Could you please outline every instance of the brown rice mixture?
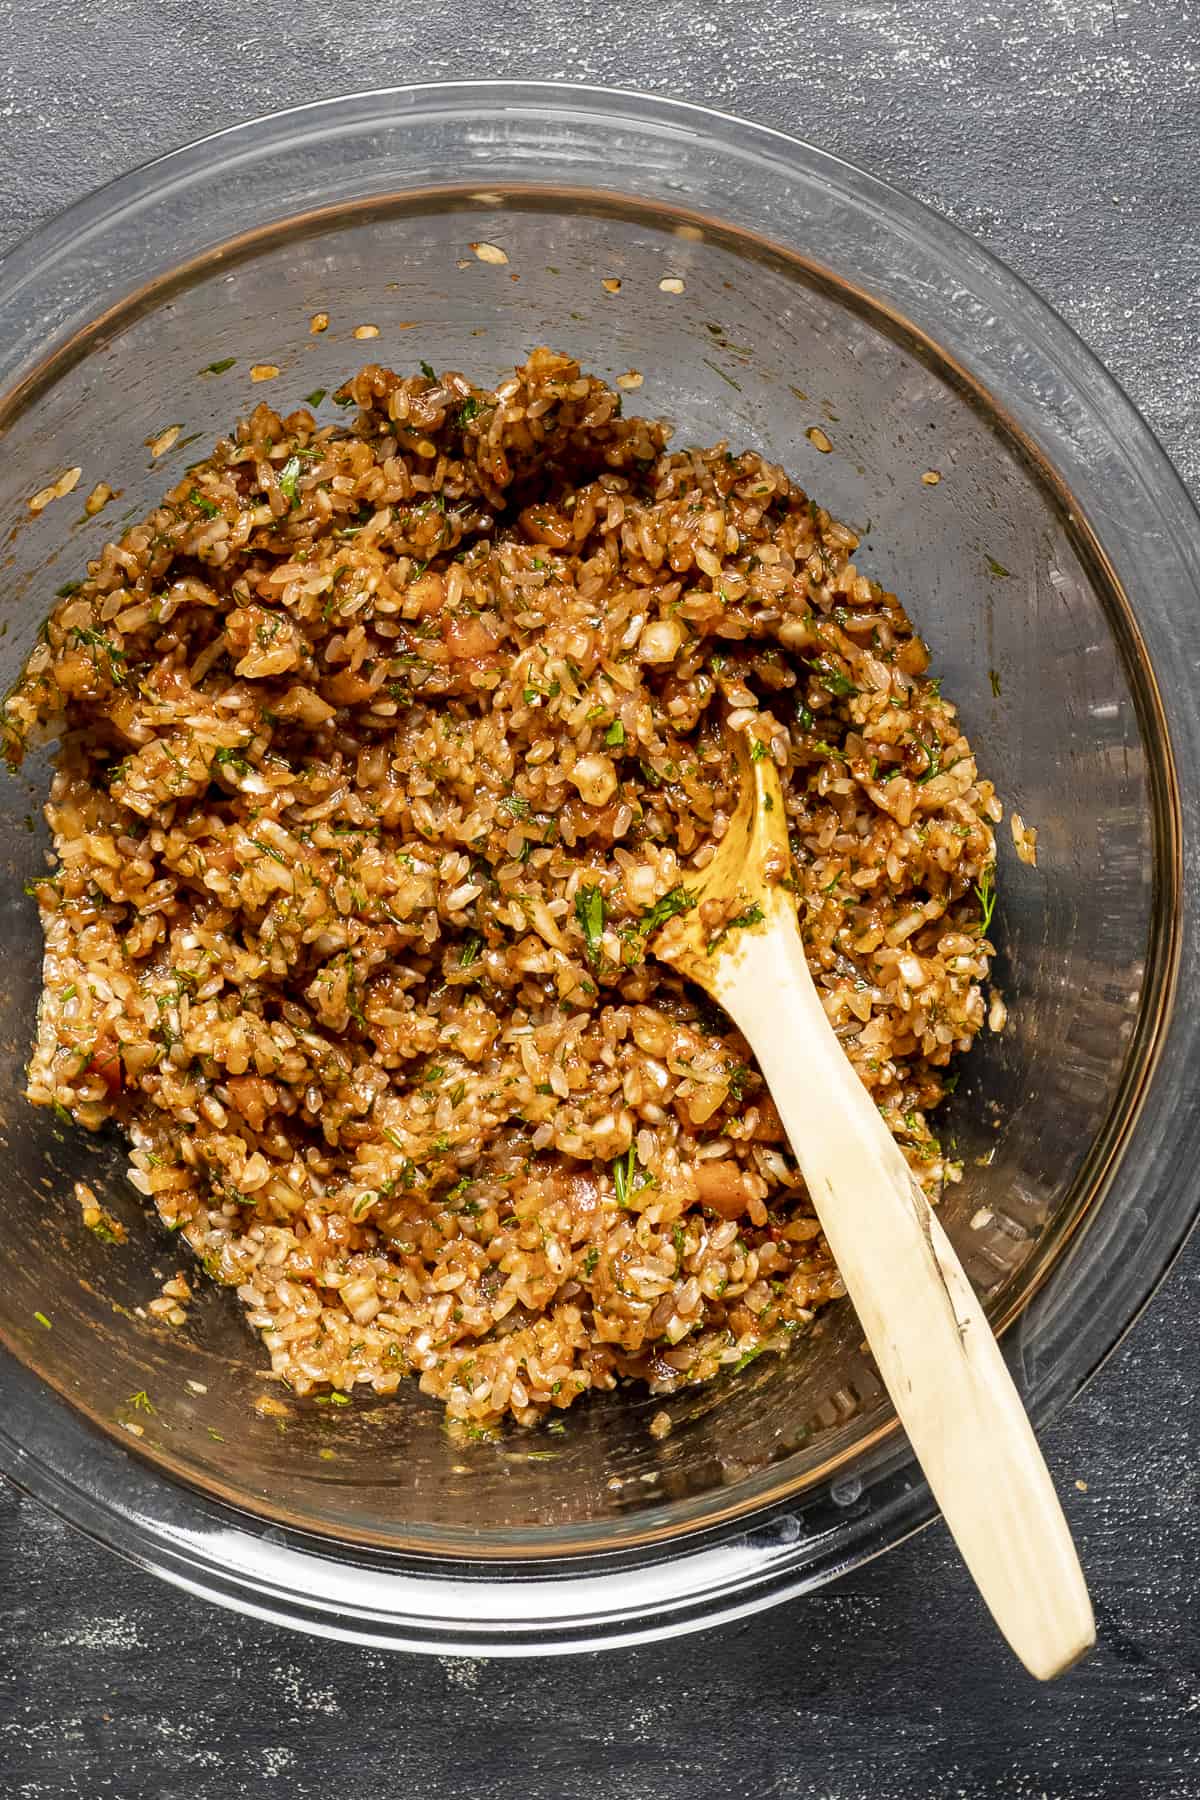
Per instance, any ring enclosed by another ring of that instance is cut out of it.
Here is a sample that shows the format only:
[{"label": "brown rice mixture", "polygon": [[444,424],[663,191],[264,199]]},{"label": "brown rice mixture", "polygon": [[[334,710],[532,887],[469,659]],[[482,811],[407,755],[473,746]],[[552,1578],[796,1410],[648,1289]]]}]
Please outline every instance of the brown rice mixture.
[{"label": "brown rice mixture", "polygon": [[234,1285],[279,1377],[295,1389],[391,1392],[412,1375],[470,1429],[528,1421],[629,1377],[663,1394],[786,1343],[841,1288],[768,1094],[742,1038],[708,1001],[650,953],[653,930],[720,837],[735,796],[722,712],[760,712],[781,768],[792,831],[796,903],[811,965],[842,1044],[930,1195],[955,1175],[926,1119],[984,1019],[997,803],[898,600],[854,568],[856,537],[755,452],[670,449],[662,422],[621,416],[620,396],[565,356],[542,349],[491,393],[455,373],[406,377],[368,365],[336,397],[357,411],[335,426],[261,405],[142,522],[105,547],[57,606],[6,710],[11,756],[48,733],[60,737],[48,815],[58,862],[36,888],[45,934],[44,990],[27,1092],[93,1129],[113,1120],[129,1139],[132,1180],[220,1283]]}]

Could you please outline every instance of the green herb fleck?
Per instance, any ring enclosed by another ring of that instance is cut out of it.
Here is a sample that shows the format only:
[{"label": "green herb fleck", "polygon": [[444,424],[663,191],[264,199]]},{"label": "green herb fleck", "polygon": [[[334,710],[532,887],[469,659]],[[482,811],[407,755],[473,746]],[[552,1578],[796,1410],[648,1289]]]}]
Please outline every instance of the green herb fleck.
[{"label": "green herb fleck", "polygon": [[732,931],[747,928],[763,922],[764,916],[761,906],[755,902],[727,922],[724,926],[707,945],[707,954],[711,957]]},{"label": "green herb fleck", "polygon": [[219,747],[214,753],[214,763],[220,766],[230,768],[236,773],[243,776],[251,773],[251,764],[240,753],[235,747]]},{"label": "green herb fleck", "polygon": [[200,371],[201,374],[220,374],[226,372],[236,364],[236,357],[229,357],[212,362]]},{"label": "green herb fleck", "polygon": [[932,732],[933,744],[924,744],[921,739],[916,740],[926,752],[928,760],[928,766],[924,773],[916,778],[916,785],[922,785],[942,772],[942,742],[937,732]]},{"label": "green herb fleck", "polygon": [[147,1392],[143,1389],[129,1396],[126,1404],[135,1411],[142,1411],[153,1416],[156,1410],[149,1398]]},{"label": "green herb fleck", "polygon": [[605,895],[599,885],[580,885],[577,890],[574,904],[576,917],[585,938],[587,955],[593,967],[598,965],[600,953],[600,942],[605,928],[606,910]]},{"label": "green herb fleck", "polygon": [[422,360],[419,365],[420,370],[427,380],[432,382],[436,382],[437,378],[435,371],[428,361]]},{"label": "green herb fleck", "polygon": [[616,720],[608,728],[605,734],[604,743],[609,747],[622,747],[625,742],[625,730],[621,720]]},{"label": "green herb fleck", "polygon": [[735,1067],[730,1076],[729,1089],[731,1096],[736,1103],[740,1103],[744,1097],[747,1085],[751,1079],[753,1072],[748,1065],[740,1065]]},{"label": "green herb fleck", "polygon": [[478,960],[481,954],[484,939],[480,933],[472,932],[464,940],[459,960],[460,967],[468,967]]},{"label": "green herb fleck", "polygon": [[600,1255],[600,1251],[596,1246],[592,1246],[586,1253],[583,1264],[583,1272],[586,1277],[590,1277],[596,1269]]},{"label": "green herb fleck", "polygon": [[981,875],[979,883],[975,885],[974,890],[981,907],[981,917],[976,929],[980,936],[986,935],[990,927],[996,903],[996,894],[994,885],[995,867],[994,863],[986,866]]},{"label": "green herb fleck", "polygon": [[86,627],[73,627],[70,634],[73,643],[78,647],[88,647],[93,651],[92,660],[94,667],[99,674],[98,651],[107,658],[109,676],[115,685],[123,685],[127,675],[125,652],[104,633],[94,628]]},{"label": "green herb fleck", "polygon": [[328,391],[325,387],[317,387],[304,397],[306,404],[314,409],[318,407],[325,398]]},{"label": "green herb fleck", "polygon": [[631,1144],[625,1156],[614,1161],[612,1171],[618,1205],[623,1208],[627,1207],[634,1187],[635,1174],[637,1166],[635,1145]]},{"label": "green herb fleck", "polygon": [[48,1330],[52,1329],[50,1320],[41,1312],[37,1311],[33,1316],[36,1322],[44,1328]]},{"label": "green herb fleck", "polygon": [[988,674],[992,693],[996,697],[1000,697],[1001,693],[1001,680],[999,672],[994,668],[989,668]]},{"label": "green herb fleck", "polygon": [[989,569],[993,575],[999,578],[1007,578],[1011,577],[1011,572],[992,556],[988,554],[985,559]]},{"label": "green herb fleck", "polygon": [[302,469],[302,462],[300,456],[292,455],[284,465],[279,475],[278,481],[279,489],[292,507],[297,503],[297,482]]},{"label": "green herb fleck", "polygon": [[283,866],[287,867],[287,859],[280,851],[256,838],[251,838],[250,842],[264,854]]},{"label": "green herb fleck", "polygon": [[671,918],[692,909],[696,903],[696,896],[681,886],[676,886],[665,895],[639,920],[638,929],[643,936],[647,936]]},{"label": "green herb fleck", "polygon": [[858,695],[861,690],[842,672],[826,659],[822,659],[815,667],[814,671],[817,681],[836,697],[850,697]]}]

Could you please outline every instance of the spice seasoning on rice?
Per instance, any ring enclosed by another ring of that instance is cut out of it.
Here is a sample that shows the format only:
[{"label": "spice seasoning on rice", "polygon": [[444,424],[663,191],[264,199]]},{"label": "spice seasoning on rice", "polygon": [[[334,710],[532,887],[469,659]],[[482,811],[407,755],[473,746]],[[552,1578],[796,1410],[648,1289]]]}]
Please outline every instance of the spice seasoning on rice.
[{"label": "spice seasoning on rice", "polygon": [[780,1346],[841,1288],[768,1093],[737,1030],[653,953],[652,930],[679,908],[688,872],[710,857],[734,804],[736,773],[721,727],[726,712],[754,719],[779,763],[791,828],[796,903],[813,972],[835,1030],[928,1193],[955,1176],[928,1124],[949,1068],[984,1024],[997,803],[898,600],[855,569],[856,537],[753,451],[671,449],[662,423],[622,416],[618,393],[543,349],[491,392],[459,375],[365,367],[336,397],[358,411],[330,426],[261,405],[61,599],[4,712],[10,757],[48,732],[61,738],[47,811],[58,863],[36,887],[45,937],[44,992],[27,1091],[92,1129],[112,1120],[128,1136],[132,1179],[218,1281],[234,1285],[278,1375],[296,1390],[391,1392],[411,1376],[469,1426],[529,1421],[628,1377],[663,1395]]}]

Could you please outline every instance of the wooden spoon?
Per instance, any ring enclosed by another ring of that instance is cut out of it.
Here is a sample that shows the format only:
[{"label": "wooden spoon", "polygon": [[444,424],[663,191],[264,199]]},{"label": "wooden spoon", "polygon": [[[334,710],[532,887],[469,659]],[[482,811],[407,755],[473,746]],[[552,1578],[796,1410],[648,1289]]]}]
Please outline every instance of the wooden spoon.
[{"label": "wooden spoon", "polygon": [[650,941],[653,952],[707,991],[738,1025],[754,1051],[788,1135],[827,1240],[897,1413],[970,1572],[1008,1643],[1034,1675],[1045,1680],[1067,1668],[1094,1643],[1095,1628],[1088,1594],[1068,1528],[1024,1408],[975,1293],[907,1163],[834,1035],[808,969],[792,894],[785,884],[791,865],[779,773],[764,742],[733,732],[742,779],[738,807],[711,863],[687,885],[688,908],[664,924]]}]

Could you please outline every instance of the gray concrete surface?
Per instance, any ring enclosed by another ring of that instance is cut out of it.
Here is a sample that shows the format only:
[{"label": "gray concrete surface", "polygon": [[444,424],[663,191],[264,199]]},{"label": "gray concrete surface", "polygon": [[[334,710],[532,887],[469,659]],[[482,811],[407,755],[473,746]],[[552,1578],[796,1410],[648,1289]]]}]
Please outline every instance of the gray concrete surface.
[{"label": "gray concrete surface", "polygon": [[[1102,1646],[1071,1678],[1046,1691],[1025,1682],[991,1635],[940,1527],[806,1603],[671,1645],[564,1663],[418,1662],[313,1642],[218,1613],[121,1566],[27,1503],[0,1492],[0,1791],[16,1800],[254,1800],[261,1796],[482,1800],[985,1800],[1195,1800],[1200,1794],[1200,1643],[1194,1598],[1200,1549],[1196,1321],[1200,1298],[1200,1244],[1193,1243],[1145,1321],[1049,1438],[1097,1601]],[[515,75],[632,85],[713,104],[806,134],[901,184],[970,229],[1046,294],[1123,381],[1196,491],[1200,491],[1200,11],[1187,0],[873,0],[832,6],[816,0],[663,0],[655,7],[545,0],[469,0],[436,14],[351,0],[324,9],[264,0],[251,9],[208,0],[47,0],[0,6],[0,248],[78,193],[148,155],[252,113],[338,91],[424,78]]]}]

